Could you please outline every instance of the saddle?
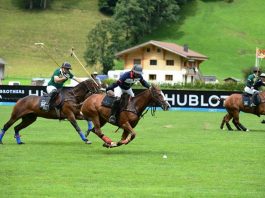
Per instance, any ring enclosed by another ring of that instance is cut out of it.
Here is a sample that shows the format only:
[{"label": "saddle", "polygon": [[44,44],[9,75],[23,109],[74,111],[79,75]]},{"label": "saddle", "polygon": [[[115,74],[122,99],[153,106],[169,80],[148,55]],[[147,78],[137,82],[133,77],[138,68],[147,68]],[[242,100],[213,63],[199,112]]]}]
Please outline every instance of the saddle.
[{"label": "saddle", "polygon": [[61,109],[63,105],[64,101],[64,98],[62,93],[60,92],[55,93],[57,94],[49,94],[45,93],[44,95],[40,97],[39,104],[40,109],[47,112],[48,111],[54,109]]},{"label": "saddle", "polygon": [[119,100],[119,109],[117,110],[117,114],[118,114],[122,111],[129,111],[134,113],[137,114],[137,112],[133,103],[131,102],[130,101],[130,95],[129,95],[125,93],[123,94],[122,94],[121,98],[118,98],[114,96],[106,95],[103,99],[101,105],[108,108],[112,108],[113,106],[114,101]]},{"label": "saddle", "polygon": [[255,104],[257,107],[260,103],[261,105],[261,98],[259,93],[251,95],[247,93],[243,93],[242,96],[244,106],[248,107],[252,107],[251,104]]}]

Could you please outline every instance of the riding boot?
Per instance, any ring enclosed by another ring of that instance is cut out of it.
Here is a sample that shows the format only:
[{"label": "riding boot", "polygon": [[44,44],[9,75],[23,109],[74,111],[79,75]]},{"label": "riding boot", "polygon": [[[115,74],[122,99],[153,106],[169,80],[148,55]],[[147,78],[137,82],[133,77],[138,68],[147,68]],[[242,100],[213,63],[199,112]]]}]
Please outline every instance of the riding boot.
[{"label": "riding boot", "polygon": [[252,104],[249,106],[253,107],[256,107],[256,104],[258,104],[258,92],[255,92],[252,97]]},{"label": "riding boot", "polygon": [[113,103],[111,111],[111,116],[110,114],[109,122],[113,124],[116,124],[116,115],[119,105],[119,100],[115,100]]},{"label": "riding boot", "polygon": [[48,107],[48,111],[52,109],[53,107],[53,102],[55,98],[58,94],[59,93],[58,90],[55,90],[50,93],[49,94],[49,98],[47,99],[47,103],[46,103]]}]

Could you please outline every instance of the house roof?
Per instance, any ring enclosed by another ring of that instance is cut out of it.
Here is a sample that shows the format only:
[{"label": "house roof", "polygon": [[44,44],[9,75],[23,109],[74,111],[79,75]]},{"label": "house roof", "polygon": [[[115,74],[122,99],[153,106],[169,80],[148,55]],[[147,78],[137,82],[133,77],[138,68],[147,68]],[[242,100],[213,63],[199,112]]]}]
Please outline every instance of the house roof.
[{"label": "house roof", "polygon": [[224,81],[228,81],[231,80],[236,82],[240,82],[242,80],[232,77],[227,77],[229,78],[225,78]]},{"label": "house roof", "polygon": [[150,45],[154,45],[163,49],[171,52],[180,56],[184,57],[188,59],[204,60],[208,59],[208,57],[197,52],[193,51],[189,49],[185,51],[183,46],[178,45],[174,43],[163,42],[159,41],[152,40],[148,42],[146,42],[144,43],[125,50],[121,51],[116,54],[117,57],[119,57],[123,55],[134,51],[140,48]]}]

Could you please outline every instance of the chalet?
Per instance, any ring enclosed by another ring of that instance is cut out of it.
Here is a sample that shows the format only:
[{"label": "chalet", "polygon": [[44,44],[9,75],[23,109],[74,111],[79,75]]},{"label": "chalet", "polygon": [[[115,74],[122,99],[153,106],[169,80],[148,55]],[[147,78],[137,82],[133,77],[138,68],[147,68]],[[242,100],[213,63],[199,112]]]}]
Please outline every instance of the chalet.
[{"label": "chalet", "polygon": [[163,42],[151,40],[151,41],[144,43],[122,51],[117,53],[116,57],[124,61],[124,70],[118,71],[110,71],[108,74],[110,78],[119,78],[120,74],[126,71],[131,70],[134,64],[140,64],[143,66],[144,78],[148,81],[162,83],[170,83],[193,82],[196,80],[203,80],[200,72],[200,65],[203,61],[208,59],[206,56],[194,51],[190,50],[187,45],[181,46],[174,43]]}]

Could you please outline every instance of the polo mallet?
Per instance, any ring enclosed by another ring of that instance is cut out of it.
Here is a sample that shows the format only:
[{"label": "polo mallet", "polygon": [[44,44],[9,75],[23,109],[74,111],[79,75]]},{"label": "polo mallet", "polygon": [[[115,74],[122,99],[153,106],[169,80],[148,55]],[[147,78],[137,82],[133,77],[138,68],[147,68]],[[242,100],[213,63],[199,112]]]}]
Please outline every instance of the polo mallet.
[{"label": "polo mallet", "polygon": [[88,75],[94,82],[98,87],[99,85],[98,84],[86,69],[79,59],[76,55],[74,51],[74,48],[72,48],[71,51],[71,56],[75,58],[82,67],[84,70]]},{"label": "polo mallet", "polygon": [[44,43],[35,43],[36,46],[40,46],[40,47],[46,54],[46,55],[54,61],[54,64],[55,62],[57,66],[60,67],[60,66],[54,58],[48,51],[47,46],[46,47]]}]

